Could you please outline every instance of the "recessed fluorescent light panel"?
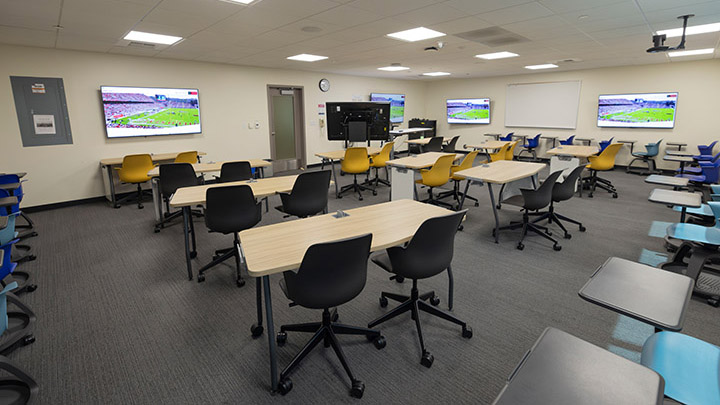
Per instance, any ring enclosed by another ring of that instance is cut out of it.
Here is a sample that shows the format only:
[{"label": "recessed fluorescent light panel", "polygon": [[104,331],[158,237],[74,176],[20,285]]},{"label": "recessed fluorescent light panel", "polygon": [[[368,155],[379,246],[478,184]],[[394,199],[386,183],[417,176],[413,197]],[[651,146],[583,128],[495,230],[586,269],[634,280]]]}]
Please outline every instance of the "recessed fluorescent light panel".
[{"label": "recessed fluorescent light panel", "polygon": [[714,52],[714,48],[705,48],[707,49],[690,50],[684,51],[670,52],[667,54],[671,57],[693,56],[698,55],[712,54]]},{"label": "recessed fluorescent light panel", "polygon": [[246,5],[251,3],[256,0],[220,0],[223,1],[231,3],[237,3],[244,4]]},{"label": "recessed fluorescent light panel", "polygon": [[387,67],[382,67],[378,68],[378,70],[387,71],[400,71],[407,70],[411,69],[409,67],[399,66],[385,66]]},{"label": "recessed fluorescent light panel", "polygon": [[157,34],[143,32],[137,31],[131,31],[123,38],[126,40],[143,42],[148,43],[153,43],[167,45],[171,45],[181,40],[182,37],[173,36]]},{"label": "recessed fluorescent light panel", "polygon": [[328,59],[328,57],[324,56],[315,55],[309,54],[300,54],[293,56],[287,57],[287,59],[292,60],[308,62],[313,62]]},{"label": "recessed fluorescent light panel", "polygon": [[503,51],[504,52],[500,52],[484,54],[476,55],[475,57],[483,59],[490,60],[506,58],[515,57],[519,56],[519,55],[511,52]]},{"label": "recessed fluorescent light panel", "polygon": [[[707,33],[716,32],[720,31],[720,23],[713,23],[709,24],[687,27],[686,31],[686,35],[693,35]],[[682,28],[675,28],[677,29],[662,30],[657,32],[657,36],[658,35],[666,34],[667,38],[680,37],[682,36]]]},{"label": "recessed fluorescent light panel", "polygon": [[441,37],[447,34],[440,32],[423,27],[419,27],[412,29],[403,31],[389,34],[386,36],[396,39],[410,42],[414,42],[434,38]]},{"label": "recessed fluorescent light panel", "polygon": [[434,76],[432,77],[439,76],[447,76],[451,74],[452,73],[444,72],[431,72],[427,73],[423,73],[424,76]]},{"label": "recessed fluorescent light panel", "polygon": [[538,65],[533,65],[525,66],[526,69],[534,70],[543,69],[557,68],[558,66],[559,65],[551,64],[542,64]]}]

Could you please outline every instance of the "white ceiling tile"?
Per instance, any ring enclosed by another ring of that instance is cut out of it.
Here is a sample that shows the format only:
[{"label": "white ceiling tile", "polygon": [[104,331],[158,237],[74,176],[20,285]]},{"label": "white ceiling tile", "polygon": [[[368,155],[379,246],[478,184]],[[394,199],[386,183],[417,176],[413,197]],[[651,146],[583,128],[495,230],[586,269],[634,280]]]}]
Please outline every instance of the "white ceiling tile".
[{"label": "white ceiling tile", "polygon": [[612,4],[621,3],[632,4],[634,0],[603,0],[600,2],[597,0],[538,0],[539,3],[556,13],[564,13],[574,11],[580,11],[600,7],[604,7]]},{"label": "white ceiling tile", "polygon": [[548,16],[554,14],[549,9],[535,2],[500,9],[495,11],[478,14],[478,16],[487,21],[491,21],[496,25],[500,25],[518,22]]},{"label": "white ceiling tile", "polygon": [[452,35],[489,27],[495,25],[475,16],[469,16],[439,24],[435,24],[428,27],[429,28]]},{"label": "white ceiling tile", "polygon": [[379,14],[353,7],[350,4],[345,6],[337,7],[328,10],[324,12],[313,15],[310,19],[316,21],[325,22],[346,27],[351,27],[357,25],[365,24],[372,21],[383,19],[384,17]]},{"label": "white ceiling tile", "polygon": [[4,26],[0,26],[0,42],[7,44],[32,46],[45,47],[54,47],[56,35],[55,30],[39,30]]},{"label": "white ceiling tile", "polygon": [[431,5],[437,1],[433,0],[357,0],[351,3],[353,7],[358,8],[385,16],[392,16],[401,14]]},{"label": "white ceiling tile", "polygon": [[529,0],[485,0],[481,1],[475,0],[450,0],[444,3],[446,5],[471,14],[476,14],[485,13],[513,6],[533,2]]},{"label": "white ceiling tile", "polygon": [[106,52],[116,45],[116,39],[105,39],[101,38],[75,34],[62,29],[58,35],[57,44],[57,48],[99,52]]},{"label": "white ceiling tile", "polygon": [[417,9],[394,17],[399,20],[414,24],[417,26],[423,26],[427,27],[431,25],[461,18],[466,16],[466,13],[443,4],[437,4]]}]

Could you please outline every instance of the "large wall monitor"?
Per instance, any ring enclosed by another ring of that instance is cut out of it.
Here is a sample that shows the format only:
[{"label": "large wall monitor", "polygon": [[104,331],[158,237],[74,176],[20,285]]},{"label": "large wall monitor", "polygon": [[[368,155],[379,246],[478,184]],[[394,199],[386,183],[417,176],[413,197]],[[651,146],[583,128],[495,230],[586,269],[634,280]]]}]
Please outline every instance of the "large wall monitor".
[{"label": "large wall monitor", "polygon": [[490,98],[478,98],[476,99],[451,99],[447,100],[447,120],[449,124],[490,124]]},{"label": "large wall monitor", "polygon": [[185,134],[201,133],[201,126],[198,89],[158,88],[101,86],[101,93],[104,110],[106,131],[109,138]]},{"label": "large wall monitor", "polygon": [[658,128],[674,128],[678,92],[668,93],[613,94],[607,95],[599,95],[598,106],[598,115],[597,126],[602,127]]},{"label": "large wall monitor", "polygon": [[373,102],[389,102],[391,106],[390,113],[390,123],[402,123],[404,120],[404,113],[405,95],[403,94],[375,93],[371,93],[370,100]]}]

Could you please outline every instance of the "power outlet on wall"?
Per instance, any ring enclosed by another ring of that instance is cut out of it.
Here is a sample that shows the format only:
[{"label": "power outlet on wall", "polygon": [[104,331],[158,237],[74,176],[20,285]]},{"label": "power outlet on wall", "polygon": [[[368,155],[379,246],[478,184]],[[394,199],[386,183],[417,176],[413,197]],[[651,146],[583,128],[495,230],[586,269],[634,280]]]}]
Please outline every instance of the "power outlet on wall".
[{"label": "power outlet on wall", "polygon": [[260,129],[260,123],[259,121],[255,121],[254,128],[256,129]]}]

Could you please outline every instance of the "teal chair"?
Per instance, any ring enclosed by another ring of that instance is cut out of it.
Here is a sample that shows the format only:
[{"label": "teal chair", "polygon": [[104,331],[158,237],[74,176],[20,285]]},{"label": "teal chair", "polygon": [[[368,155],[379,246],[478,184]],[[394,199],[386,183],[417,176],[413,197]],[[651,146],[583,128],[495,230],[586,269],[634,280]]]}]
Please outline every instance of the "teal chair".
[{"label": "teal chair", "polygon": [[[647,174],[658,173],[654,159],[659,153],[659,148],[661,143],[664,139],[660,139],[657,143],[650,143],[645,145],[645,151],[632,152],[631,154],[634,158],[628,163],[626,170],[629,174],[631,172],[641,174]],[[632,164],[638,160],[647,165],[647,171],[633,171]]]}]

